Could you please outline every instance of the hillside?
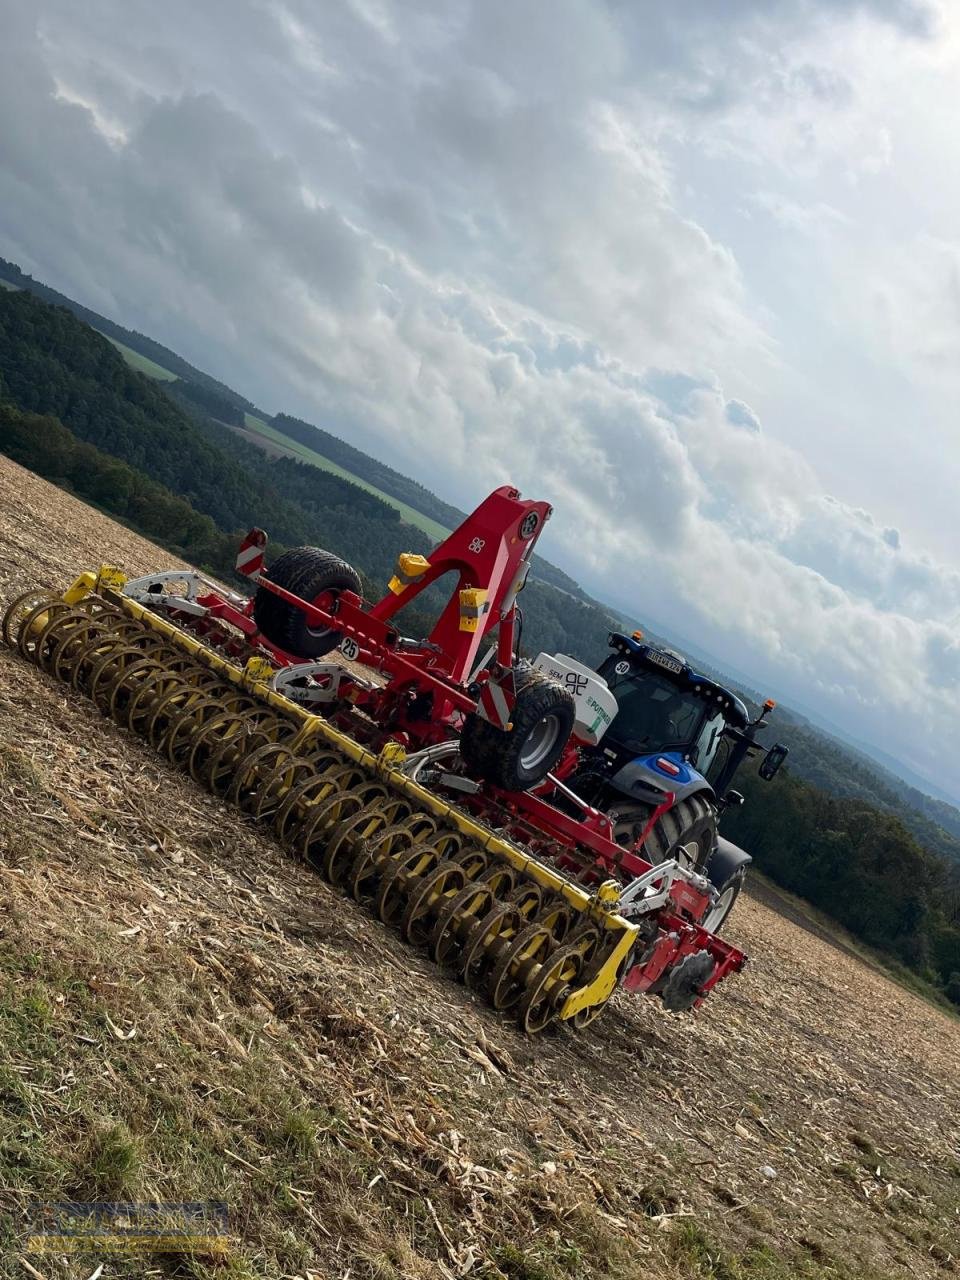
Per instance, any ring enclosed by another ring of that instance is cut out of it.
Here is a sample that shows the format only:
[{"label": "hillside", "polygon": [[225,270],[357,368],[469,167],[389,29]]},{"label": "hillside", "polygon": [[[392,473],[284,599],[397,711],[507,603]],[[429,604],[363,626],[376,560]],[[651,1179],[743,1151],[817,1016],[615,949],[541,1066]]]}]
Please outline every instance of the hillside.
[{"label": "hillside", "polygon": [[[668,1016],[657,1003],[621,996],[587,1033],[527,1041],[370,917],[282,854],[269,837],[195,787],[86,704],[8,652],[0,650],[0,876],[3,885],[0,978],[0,1275],[21,1277],[25,1210],[37,1198],[225,1198],[235,1244],[232,1268],[207,1269],[198,1261],[84,1259],[83,1270],[47,1257],[29,1260],[49,1280],[92,1273],[104,1261],[103,1280],[133,1276],[422,1278],[507,1276],[512,1280],[677,1280],[693,1276],[718,1280],[932,1280],[953,1271],[960,1248],[960,1080],[960,1023],[921,1002],[857,959],[749,899],[735,913],[730,934],[753,958],[695,1017]],[[105,558],[140,573],[169,562],[169,555],[5,459],[0,461],[0,596],[37,584],[58,585]]]},{"label": "hillside", "polygon": [[[224,424],[184,408],[158,384],[130,369],[110,343],[64,308],[50,306],[25,291],[0,293],[0,395],[22,412],[55,418],[80,440],[131,468],[137,475],[115,482],[102,464],[103,486],[84,495],[127,518],[126,495],[139,476],[158,484],[215,522],[221,533],[235,536],[264,521],[281,546],[309,544],[329,547],[359,567],[369,595],[382,595],[401,549],[426,554],[434,544],[419,530],[402,524],[398,510],[350,480],[284,456],[267,460],[260,449],[239,439]],[[533,581],[523,596],[524,637],[532,650],[566,651],[588,660],[602,647],[612,619],[596,604],[579,601],[541,581]],[[46,423],[23,428],[11,456],[57,481],[63,476],[56,427]],[[418,613],[403,622],[423,628],[426,610],[435,614],[440,598],[435,594],[417,601]],[[172,530],[167,542],[186,547]],[[9,443],[0,435],[0,445],[11,454]],[[74,484],[84,480],[73,467]],[[207,566],[223,573],[224,563]]]},{"label": "hillside", "polygon": [[814,786],[834,796],[859,800],[884,812],[896,815],[927,849],[960,865],[960,812],[952,806],[927,796],[903,782],[858,752],[841,744],[788,710],[782,710],[777,722],[777,737],[791,748],[790,770]]},{"label": "hillside", "polygon": [[[326,464],[344,468],[347,475],[362,477],[377,487],[377,491],[430,518],[435,527],[426,530],[439,539],[465,519],[465,513],[445,502],[419,483],[403,475],[320,427],[282,413],[276,415],[268,426],[272,437],[292,441],[314,454],[319,454]],[[589,604],[596,604],[574,579],[538,554],[533,560],[532,577]]]},{"label": "hillside", "polygon": [[[464,518],[463,514],[426,489],[330,433],[282,413],[273,418],[236,391],[196,367],[166,347],[143,334],[123,326],[34,279],[15,264],[0,258],[0,285],[10,290],[21,289],[45,302],[65,308],[107,338],[122,355],[130,367],[164,384],[164,390],[179,402],[200,410],[215,420],[235,427],[262,446],[276,440],[300,442],[300,449],[283,450],[290,456],[302,458],[309,445],[307,460],[394,505],[404,520],[427,534],[434,543]],[[535,560],[534,577],[587,603],[594,603],[570,576],[538,555]]]},{"label": "hillside", "polygon": [[189,363],[170,349],[141,333],[124,327],[42,283],[23,271],[15,264],[0,257],[0,280],[19,289],[25,290],[45,302],[66,308],[79,319],[88,324],[120,347],[141,357],[155,368],[145,367],[143,363],[134,361],[135,368],[156,377],[178,377],[207,388],[243,410],[258,413],[255,405],[224,384]]}]

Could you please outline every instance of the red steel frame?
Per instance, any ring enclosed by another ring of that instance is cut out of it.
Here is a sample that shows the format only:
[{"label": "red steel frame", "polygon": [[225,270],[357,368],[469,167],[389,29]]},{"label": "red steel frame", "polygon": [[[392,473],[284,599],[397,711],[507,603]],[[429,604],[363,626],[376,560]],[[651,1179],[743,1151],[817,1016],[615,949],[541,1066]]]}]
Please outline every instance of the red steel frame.
[{"label": "red steel frame", "polygon": [[[510,675],[515,659],[516,594],[522,587],[535,543],[552,510],[548,503],[522,500],[518,491],[506,485],[494,491],[430,556],[427,564],[394,579],[391,592],[370,608],[352,591],[308,602],[272,582],[258,559],[252,580],[304,613],[312,630],[330,628],[358,645],[357,660],[388,679],[373,690],[356,683],[346,696],[385,728],[385,734],[414,749],[456,737],[463,716],[476,711],[482,682]],[[588,850],[595,860],[597,883],[611,875],[626,882],[652,869],[638,852],[652,827],[675,801],[668,793],[632,849],[614,843],[610,818],[584,803],[580,820],[550,804],[544,793],[558,789],[549,780],[531,792],[507,793],[488,785],[470,803],[480,811],[489,805],[570,851],[569,868],[583,871],[572,852]],[[625,990],[646,990],[683,956],[706,948],[717,964],[702,993],[744,964],[744,954],[695,923],[709,906],[708,896],[684,881],[676,881],[669,893],[674,910],[664,905],[657,918],[660,933],[644,958],[625,975]],[[400,645],[400,633],[391,623],[398,611],[448,572],[456,574],[456,584],[428,639],[410,647]],[[272,644],[256,627],[252,598],[241,608],[213,592],[197,598],[210,619],[225,622],[267,653],[275,666],[289,666],[303,661]],[[462,591],[485,593],[474,629],[465,629]],[[404,703],[419,694],[433,697],[428,717],[405,718]],[[556,781],[568,774],[576,762],[577,746],[572,741],[552,774]],[[496,662],[492,669],[476,671],[484,652],[496,628]],[[210,629],[208,620],[182,619],[195,630]],[[259,529],[248,536],[261,548],[267,540]],[[552,859],[563,869],[563,854]]]}]

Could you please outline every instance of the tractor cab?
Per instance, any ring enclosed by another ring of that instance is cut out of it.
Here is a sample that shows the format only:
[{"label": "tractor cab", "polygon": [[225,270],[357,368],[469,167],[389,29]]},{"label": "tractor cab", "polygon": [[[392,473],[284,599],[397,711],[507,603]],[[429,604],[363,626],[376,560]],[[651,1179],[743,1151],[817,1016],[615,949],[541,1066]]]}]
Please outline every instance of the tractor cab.
[{"label": "tractor cab", "polygon": [[682,655],[643,642],[640,632],[631,637],[615,633],[609,639],[613,652],[597,670],[616,700],[618,711],[604,739],[604,749],[633,757],[650,752],[659,752],[678,757],[705,775],[715,761],[727,725],[744,730],[750,719],[745,704],[735,695],[707,677],[692,670]]},{"label": "tractor cab", "polygon": [[[730,781],[742,761],[760,750],[753,738],[774,703],[766,703],[758,719],[751,722],[747,707],[739,697],[710,678],[694,670],[682,655],[646,642],[639,631],[630,636],[613,632],[608,639],[613,651],[597,670],[616,702],[617,710],[599,748],[610,772],[642,759],[652,781],[675,790],[708,778],[721,806]],[[762,777],[772,778],[786,755],[786,749],[778,746],[768,752],[761,769]]]}]

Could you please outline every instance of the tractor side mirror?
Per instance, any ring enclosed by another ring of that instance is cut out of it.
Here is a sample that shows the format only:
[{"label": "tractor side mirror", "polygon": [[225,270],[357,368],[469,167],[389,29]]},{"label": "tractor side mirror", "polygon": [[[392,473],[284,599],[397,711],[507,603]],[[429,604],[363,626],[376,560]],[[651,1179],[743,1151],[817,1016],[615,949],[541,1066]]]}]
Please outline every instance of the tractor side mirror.
[{"label": "tractor side mirror", "polygon": [[789,749],[784,745],[777,743],[771,747],[765,756],[759,768],[759,776],[766,781],[770,781],[774,778],[789,754]]}]

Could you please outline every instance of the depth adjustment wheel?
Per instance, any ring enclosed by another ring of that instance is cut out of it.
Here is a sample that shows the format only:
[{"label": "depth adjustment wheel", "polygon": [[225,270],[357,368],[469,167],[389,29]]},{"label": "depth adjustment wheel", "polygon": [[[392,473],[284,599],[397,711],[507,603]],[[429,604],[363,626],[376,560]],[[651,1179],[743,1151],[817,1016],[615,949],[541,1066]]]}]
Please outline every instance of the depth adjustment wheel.
[{"label": "depth adjustment wheel", "polygon": [[530,667],[519,667],[515,674],[516,701],[511,714],[511,728],[502,731],[475,713],[467,715],[460,740],[460,755],[470,771],[506,790],[525,791],[543,781],[558,760],[574,726],[575,706],[573,698],[556,680]]}]

